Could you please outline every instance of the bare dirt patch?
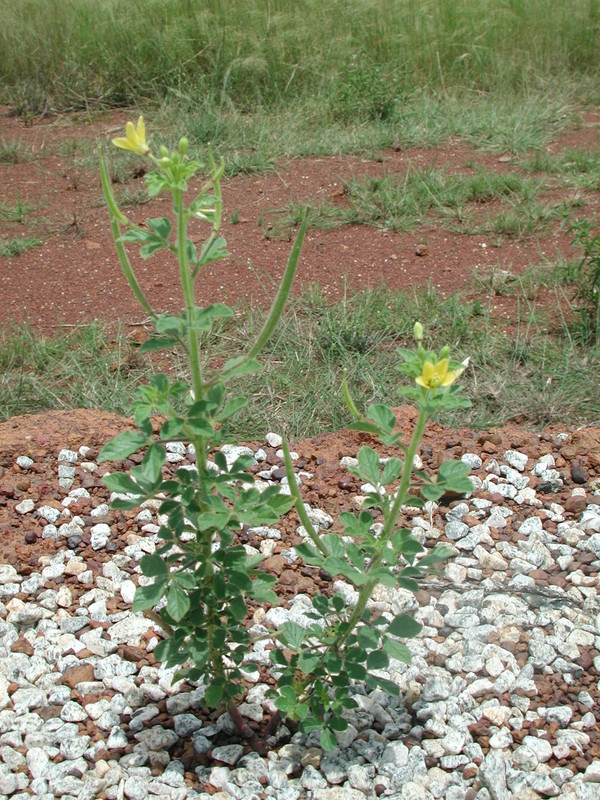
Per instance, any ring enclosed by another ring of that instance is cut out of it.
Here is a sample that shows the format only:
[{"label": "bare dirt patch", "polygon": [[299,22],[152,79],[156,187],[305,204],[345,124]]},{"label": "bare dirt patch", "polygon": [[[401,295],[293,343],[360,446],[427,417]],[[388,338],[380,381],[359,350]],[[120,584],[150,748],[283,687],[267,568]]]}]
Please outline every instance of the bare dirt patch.
[{"label": "bare dirt patch", "polygon": [[[33,206],[24,223],[0,222],[1,238],[37,236],[43,243],[13,258],[3,258],[0,276],[4,322],[28,322],[40,329],[51,329],[60,323],[77,324],[91,320],[137,322],[143,318],[128,290],[116,259],[101,195],[97,171],[81,169],[67,154],[69,142],[88,140],[106,143],[121,130],[128,114],[118,111],[92,123],[77,115],[37,120],[27,127],[3,110],[0,117],[0,141],[19,144],[23,160],[18,163],[0,163],[3,202],[14,204],[20,201]],[[341,297],[345,291],[385,286],[392,290],[409,290],[430,285],[444,295],[461,290],[490,304],[494,313],[508,318],[515,314],[515,299],[491,295],[485,287],[474,285],[471,277],[499,267],[519,276],[532,265],[572,254],[569,235],[556,220],[542,234],[520,241],[507,237],[449,232],[437,222],[429,222],[412,232],[399,234],[362,225],[347,225],[330,230],[310,229],[303,252],[295,288],[297,292],[314,282],[333,300]],[[272,295],[273,285],[282,273],[290,248],[289,241],[268,239],[260,223],[265,213],[290,203],[321,202],[344,203],[344,182],[370,175],[404,175],[407,169],[436,166],[451,172],[469,174],[479,167],[504,172],[517,168],[512,158],[490,156],[455,142],[441,148],[383,152],[374,162],[355,156],[299,159],[280,164],[273,174],[232,178],[224,182],[225,221],[222,229],[232,257],[205,269],[197,288],[198,303],[252,301],[263,305]],[[132,258],[148,298],[158,311],[177,310],[181,304],[176,265],[160,254],[144,263]],[[598,113],[590,112],[579,129],[569,131],[547,148],[553,153],[566,146],[587,149],[598,146]],[[167,198],[159,198],[148,205],[129,207],[126,212],[137,222],[170,212]],[[597,209],[598,191],[580,192],[578,214]],[[555,304],[554,293],[541,291],[535,299],[538,304]],[[126,187],[132,191],[143,188],[142,177],[129,179]],[[204,233],[199,225],[196,234],[200,241]],[[564,200],[568,203],[570,190],[564,190]]]}]

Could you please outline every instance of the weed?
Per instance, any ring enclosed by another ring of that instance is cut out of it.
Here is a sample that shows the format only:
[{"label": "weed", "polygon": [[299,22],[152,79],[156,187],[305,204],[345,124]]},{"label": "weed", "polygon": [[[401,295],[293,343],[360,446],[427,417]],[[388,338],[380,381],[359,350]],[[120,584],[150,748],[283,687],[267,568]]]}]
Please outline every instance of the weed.
[{"label": "weed", "polygon": [[[600,397],[590,389],[596,385],[600,365],[599,344],[577,348],[560,316],[561,295],[557,294],[555,332],[551,336],[549,321],[531,309],[523,290],[529,280],[560,291],[566,265],[558,260],[555,264],[541,264],[506,286],[507,293],[522,301],[526,316],[506,335],[504,322],[494,319],[487,303],[478,297],[469,304],[460,294],[442,298],[431,289],[412,294],[376,289],[353,294],[334,304],[315,285],[293,300],[264,355],[265,371],[240,379],[240,386],[252,400],[232,421],[231,432],[246,442],[264,437],[265,431],[273,427],[291,437],[302,438],[338,428],[347,423],[347,410],[338,390],[345,370],[361,403],[399,403],[396,348],[409,343],[415,315],[434,336],[443,331],[460,357],[471,355],[473,367],[464,377],[468,394],[475,401],[471,410],[453,415],[452,424],[479,427],[499,425],[518,415],[532,429],[553,422],[581,424],[600,417]],[[97,324],[43,338],[28,328],[12,329],[0,335],[0,412],[4,417],[54,408],[94,407],[126,414],[136,387],[149,372],[149,362],[141,359],[122,329],[116,336]],[[216,359],[224,362],[261,329],[265,316],[257,307],[238,307],[234,321],[217,325],[210,336]],[[164,359],[156,363],[173,376],[183,374],[179,363]]]},{"label": "weed", "polygon": [[14,205],[4,201],[0,203],[0,221],[16,222],[23,225],[26,217],[34,207],[33,205],[22,201],[19,197]]},{"label": "weed", "polygon": [[20,140],[16,141],[8,141],[4,139],[0,139],[0,164],[11,164],[24,163],[32,160],[34,157],[32,149]]},{"label": "weed", "polygon": [[127,187],[115,195],[118,202],[121,207],[134,207],[143,205],[148,203],[151,199],[147,192],[144,188],[134,187],[133,188]]},{"label": "weed", "polygon": [[578,314],[578,320],[574,331],[578,339],[587,344],[597,344],[600,340],[600,232],[593,230],[592,223],[586,219],[577,219],[570,224],[569,231],[574,234],[573,244],[579,246],[583,252],[581,259],[573,265],[570,276],[576,288],[575,296],[579,303],[577,310]]},{"label": "weed", "polygon": [[8,258],[17,256],[41,244],[41,240],[31,237],[26,237],[18,238],[14,238],[5,240],[0,239],[0,257],[4,257]]},{"label": "weed", "polygon": [[28,326],[6,328],[0,335],[0,414],[4,420],[14,414],[33,413],[48,409],[101,408],[123,414],[127,412],[135,386],[148,372],[147,366],[140,360],[123,330],[112,336],[98,324],[94,323],[66,333],[60,332],[50,336],[39,335]]}]

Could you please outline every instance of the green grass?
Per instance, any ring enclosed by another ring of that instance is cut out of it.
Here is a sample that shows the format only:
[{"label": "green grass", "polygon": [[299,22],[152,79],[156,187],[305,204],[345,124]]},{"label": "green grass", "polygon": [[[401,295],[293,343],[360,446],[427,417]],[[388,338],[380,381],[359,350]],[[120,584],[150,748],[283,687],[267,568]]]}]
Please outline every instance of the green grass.
[{"label": "green grass", "polygon": [[26,237],[16,238],[17,237],[9,239],[0,239],[0,257],[8,258],[17,256],[41,244],[41,240],[31,237]]},{"label": "green grass", "polygon": [[148,367],[140,362],[123,332],[115,338],[95,323],[74,331],[44,337],[25,327],[4,329],[0,334],[0,415],[4,420],[15,414],[33,413],[51,409],[100,408],[122,414],[127,413],[134,389],[141,379],[148,375]]},{"label": "green grass", "polygon": [[[434,220],[453,230],[464,233],[487,233],[521,239],[535,235],[545,229],[550,222],[567,216],[569,208],[563,203],[543,203],[535,200],[543,184],[514,172],[495,173],[480,169],[472,176],[453,174],[433,167],[421,170],[410,167],[404,176],[388,175],[351,181],[346,184],[346,204],[339,205],[323,202],[311,209],[309,223],[312,227],[329,228],[344,224],[363,224],[397,232],[411,231],[425,222]],[[282,208],[265,213],[260,221],[267,237],[274,238],[289,236],[302,218],[302,206],[292,203]],[[494,200],[500,201],[500,210],[487,214],[481,208]]]},{"label": "green grass", "polygon": [[[437,347],[449,342],[458,358],[471,357],[472,366],[462,379],[466,392],[474,406],[445,420],[448,424],[487,427],[518,417],[527,427],[538,428],[551,422],[582,424],[600,417],[600,397],[595,389],[600,368],[600,346],[578,348],[557,312],[551,321],[535,311],[524,293],[518,318],[506,335],[502,320],[494,320],[486,301],[475,304],[458,295],[443,299],[430,289],[412,294],[377,289],[350,295],[333,305],[315,286],[291,303],[261,359],[265,369],[230,388],[249,395],[250,405],[232,420],[231,431],[245,441],[263,438],[267,430],[278,430],[296,439],[347,426],[350,417],[342,399],[341,384],[344,369],[359,408],[376,401],[401,405],[400,386],[407,380],[397,373],[397,347],[411,345],[414,320],[421,319],[429,337],[425,343]],[[139,359],[132,344],[122,332],[115,338],[96,324],[70,333],[43,338],[26,328],[4,333],[0,339],[0,407],[4,416],[53,408],[95,407],[125,413],[135,388],[147,374],[150,362]],[[239,353],[260,328],[265,316],[254,307],[237,308],[234,322],[223,323],[204,343],[203,351],[218,363]],[[178,374],[177,361],[163,356],[156,367]],[[525,280],[549,284],[549,265]],[[557,308],[568,306],[557,288]]]},{"label": "green grass", "polygon": [[34,158],[33,151],[27,145],[23,144],[21,140],[9,141],[0,138],[0,164],[11,164],[24,163],[30,161]]},{"label": "green grass", "polygon": [[23,225],[28,214],[33,210],[34,206],[19,199],[13,204],[4,201],[0,202],[0,221],[12,222],[16,222]]},{"label": "green grass", "polygon": [[333,0],[327,3],[305,0],[291,4],[285,0],[207,0],[201,4],[185,0],[104,0],[101,13],[96,0],[0,0],[0,74],[5,95],[19,110],[32,113],[50,108],[91,108],[98,105],[134,105],[141,98],[159,100],[182,92],[219,101],[222,105],[245,111],[257,106],[286,105],[308,95],[325,97],[333,115],[341,119],[388,119],[401,116],[405,95],[424,84],[444,93],[457,86],[476,92],[525,92],[550,81],[597,74],[598,21],[600,14],[598,0],[571,0],[550,4],[541,0],[511,0],[497,5],[485,0]]},{"label": "green grass", "polygon": [[557,177],[559,185],[589,190],[598,190],[600,186],[600,150],[594,150],[588,151],[575,148],[568,148],[556,155],[546,152],[536,152],[533,157],[520,161],[521,169],[536,173],[544,173]]},{"label": "green grass", "polygon": [[[127,187],[114,195],[120,208],[135,207],[147,204],[151,199],[145,188]],[[100,205],[106,205],[103,197],[99,202]]]}]

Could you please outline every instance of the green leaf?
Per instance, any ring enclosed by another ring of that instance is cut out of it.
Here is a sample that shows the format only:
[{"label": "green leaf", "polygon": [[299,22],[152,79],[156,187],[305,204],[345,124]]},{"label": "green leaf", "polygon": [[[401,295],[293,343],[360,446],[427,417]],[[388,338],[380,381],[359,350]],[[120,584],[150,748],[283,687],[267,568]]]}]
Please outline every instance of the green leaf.
[{"label": "green leaf", "polygon": [[154,554],[152,555],[144,555],[140,562],[141,569],[144,575],[150,577],[166,577],[169,573],[168,568],[164,560],[159,555]]},{"label": "green leaf", "polygon": [[140,353],[157,351],[161,349],[170,348],[178,344],[178,340],[173,337],[154,337],[148,339],[141,344],[138,351]]},{"label": "green leaf", "polygon": [[111,501],[111,508],[116,509],[129,510],[138,507],[140,503],[140,497],[133,499],[126,499],[117,497]]},{"label": "green leaf", "polygon": [[319,667],[320,659],[318,655],[305,653],[300,653],[298,660],[298,668],[305,674],[310,674],[318,665]]},{"label": "green leaf", "polygon": [[371,670],[376,669],[386,669],[389,665],[389,659],[386,653],[379,650],[374,650],[368,654],[367,659],[367,668]]},{"label": "green leaf", "polygon": [[203,308],[195,307],[192,312],[192,318],[189,327],[194,330],[200,330],[207,331],[211,329],[214,320],[220,318],[226,318],[231,317],[233,313],[231,309],[224,304],[213,304]]},{"label": "green leaf", "polygon": [[348,427],[349,429],[372,434],[376,436],[380,435],[381,432],[378,426],[372,423],[365,421],[362,420],[351,423]]},{"label": "green leaf", "polygon": [[161,238],[165,240],[168,238],[171,230],[171,223],[169,219],[165,217],[159,217],[161,218],[147,219],[146,224]]},{"label": "green leaf", "polygon": [[131,473],[134,478],[142,482],[146,482],[152,485],[160,480],[162,467],[165,461],[165,452],[163,446],[157,443],[152,443],[148,449],[141,464],[131,469]]},{"label": "green leaf", "polygon": [[224,681],[215,678],[209,685],[206,690],[204,699],[207,706],[214,708],[220,705],[224,691]]},{"label": "green leaf", "polygon": [[226,246],[225,238],[219,237],[212,240],[209,239],[203,246],[200,253],[199,264],[203,265],[230,256]]},{"label": "green leaf", "polygon": [[277,517],[279,517],[287,513],[294,505],[295,501],[291,496],[280,494],[273,494],[267,498],[267,504],[273,510]]},{"label": "green leaf", "polygon": [[108,489],[113,492],[124,493],[129,493],[137,495],[141,495],[143,491],[132,479],[130,476],[125,473],[112,473],[103,477],[103,480]]},{"label": "green leaf", "polygon": [[361,626],[357,632],[357,636],[360,646],[364,649],[376,648],[379,646],[380,636],[379,632],[372,629],[366,626]]},{"label": "green leaf", "polygon": [[431,565],[441,563],[457,555],[458,551],[456,548],[451,546],[438,544],[425,556],[418,561],[418,566],[422,567]]},{"label": "green leaf", "polygon": [[367,670],[362,664],[350,662],[346,662],[345,668],[347,673],[348,677],[354,680],[360,681],[364,680],[367,674]]},{"label": "green leaf", "polygon": [[241,377],[261,370],[261,364],[255,359],[246,360],[244,356],[227,361],[220,372],[228,379],[234,377]]},{"label": "green leaf", "polygon": [[359,467],[362,477],[366,478],[371,483],[376,486],[379,481],[380,468],[379,463],[379,456],[377,452],[368,446],[362,446],[359,451],[358,456]]},{"label": "green leaf", "polygon": [[183,589],[176,583],[172,583],[167,595],[167,612],[175,622],[180,622],[190,609],[190,602],[189,598]]},{"label": "green leaf", "polygon": [[148,443],[148,437],[143,433],[139,431],[126,431],[116,437],[105,445],[102,449],[97,459],[98,463],[109,460],[119,461],[125,459]]},{"label": "green leaf", "polygon": [[326,728],[321,732],[320,740],[321,746],[325,752],[329,752],[333,751],[337,746],[337,739],[334,733],[330,729]]},{"label": "green leaf", "polygon": [[396,697],[400,695],[400,690],[397,684],[387,679],[375,675],[369,674],[366,680],[367,684],[372,688],[376,688],[378,687],[390,695]]},{"label": "green leaf", "polygon": [[136,591],[134,598],[133,607],[134,612],[147,610],[153,607],[159,602],[163,595],[167,585],[166,580],[159,580],[148,586],[139,587]]},{"label": "green leaf", "polygon": [[412,638],[418,635],[422,629],[422,625],[408,615],[402,614],[395,617],[388,627],[387,632],[392,635],[403,638]]},{"label": "green leaf", "polygon": [[401,576],[397,576],[396,583],[398,587],[406,589],[415,593],[419,590],[419,584],[414,579]]},{"label": "green leaf", "polygon": [[275,704],[280,710],[286,714],[288,714],[293,711],[297,703],[297,697],[292,687],[287,685],[280,688],[280,696],[275,699]]},{"label": "green leaf", "polygon": [[125,243],[143,243],[153,241],[156,239],[155,234],[141,229],[133,228],[126,231],[119,237],[119,241]]},{"label": "green leaf", "polygon": [[195,267],[198,259],[196,247],[194,243],[188,238],[186,238],[186,244],[185,242],[187,258],[190,264]]},{"label": "green leaf", "polygon": [[167,441],[178,437],[185,423],[184,419],[178,418],[170,418],[165,421],[161,428],[160,434],[160,438]]},{"label": "green leaf", "polygon": [[404,467],[404,463],[400,458],[393,457],[388,459],[384,466],[381,478],[381,484],[386,485],[398,479]]},{"label": "green leaf", "polygon": [[386,637],[384,640],[383,649],[390,657],[410,665],[412,660],[412,655],[408,647],[404,644],[390,637]]},{"label": "green leaf", "polygon": [[165,246],[164,242],[160,239],[156,238],[153,242],[142,246],[139,251],[141,257],[145,260],[149,258],[153,253],[161,249]]},{"label": "green leaf", "polygon": [[186,420],[192,432],[197,435],[210,437],[214,434],[214,430],[207,418],[197,417]]},{"label": "green leaf", "polygon": [[227,419],[239,411],[246,406],[248,402],[248,397],[240,396],[231,399],[227,402],[222,410],[217,414],[216,419],[221,422]]},{"label": "green leaf", "polygon": [[181,317],[169,314],[161,314],[156,321],[156,328],[159,333],[170,331],[181,331],[184,323]]},{"label": "green leaf", "polygon": [[369,406],[367,412],[367,416],[385,433],[392,433],[396,423],[396,419],[390,408],[382,404],[374,404]]},{"label": "green leaf", "polygon": [[306,633],[306,629],[294,622],[286,622],[279,628],[284,637],[285,642],[292,650],[299,650],[302,646]]},{"label": "green leaf", "polygon": [[145,180],[148,195],[151,197],[155,197],[162,191],[168,187],[167,179],[162,173],[154,172],[146,173]]}]

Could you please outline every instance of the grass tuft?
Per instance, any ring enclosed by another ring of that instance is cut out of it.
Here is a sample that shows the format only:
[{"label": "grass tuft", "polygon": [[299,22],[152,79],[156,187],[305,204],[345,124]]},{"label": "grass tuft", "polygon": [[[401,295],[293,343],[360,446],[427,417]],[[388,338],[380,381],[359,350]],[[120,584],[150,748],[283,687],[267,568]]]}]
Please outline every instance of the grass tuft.
[{"label": "grass tuft", "polygon": [[[350,417],[342,399],[341,382],[345,370],[356,401],[363,408],[376,401],[398,406],[402,401],[398,389],[405,379],[397,371],[399,346],[411,346],[414,321],[419,317],[428,333],[427,347],[448,343],[460,359],[470,356],[472,366],[463,378],[466,395],[474,402],[471,409],[456,413],[448,423],[478,428],[498,425],[515,418],[532,429],[554,422],[582,424],[600,417],[600,396],[594,390],[600,365],[600,345],[579,347],[558,313],[551,324],[533,305],[524,289],[534,285],[556,286],[556,309],[568,308],[560,285],[563,274],[558,265],[541,265],[520,283],[516,278],[507,288],[521,297],[521,312],[516,323],[493,319],[491,305],[470,303],[458,294],[443,299],[431,289],[412,294],[376,289],[348,295],[345,299],[332,305],[315,285],[290,304],[262,358],[264,369],[229,387],[250,397],[249,405],[228,423],[232,433],[246,441],[261,439],[270,428],[296,439],[347,426]],[[126,414],[136,386],[149,375],[150,361],[140,359],[134,346],[122,329],[115,338],[97,324],[44,338],[25,328],[5,332],[0,339],[0,407],[4,416],[53,408],[95,407]],[[253,307],[237,308],[234,319],[215,328],[202,349],[219,363],[237,354],[263,325],[264,313]],[[179,374],[178,362],[157,354],[154,368]]]},{"label": "grass tuft", "polygon": [[31,237],[20,237],[22,238],[0,239],[0,257],[8,258],[18,256],[41,244],[41,240]]}]

